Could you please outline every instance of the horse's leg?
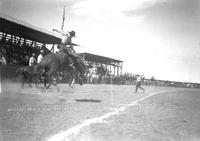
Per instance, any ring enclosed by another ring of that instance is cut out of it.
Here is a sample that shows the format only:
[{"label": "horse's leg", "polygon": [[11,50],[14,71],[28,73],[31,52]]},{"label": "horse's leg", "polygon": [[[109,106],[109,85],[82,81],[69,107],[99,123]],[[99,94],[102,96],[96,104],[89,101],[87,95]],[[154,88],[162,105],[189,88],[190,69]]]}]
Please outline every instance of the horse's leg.
[{"label": "horse's leg", "polygon": [[46,89],[47,89],[51,86],[52,82],[48,82],[50,83],[43,88]]},{"label": "horse's leg", "polygon": [[50,77],[51,79],[49,81],[49,86],[48,84],[47,89],[53,84],[55,86],[57,86],[56,79],[56,78],[52,76]]},{"label": "horse's leg", "polygon": [[[51,86],[52,83],[53,85],[52,77],[55,71],[54,69],[50,69],[47,73],[46,77],[47,75],[46,82],[45,84],[44,82],[45,86],[44,88],[47,89]],[[47,82],[49,82],[48,86],[46,86]]]},{"label": "horse's leg", "polygon": [[[47,79],[44,80],[44,89],[48,89],[51,85],[52,84],[50,75],[47,75]],[[47,86],[47,84],[48,84],[48,85]]]},{"label": "horse's leg", "polygon": [[38,84],[37,77],[35,81],[34,79],[35,88],[38,88]]},{"label": "horse's leg", "polygon": [[83,85],[83,80],[80,76],[79,78],[79,84],[82,85]]},{"label": "horse's leg", "polygon": [[25,78],[23,76],[21,86],[22,90],[24,88]]},{"label": "horse's leg", "polygon": [[38,88],[38,79],[37,75],[34,74],[33,76],[34,80],[33,81],[35,85],[35,88]]},{"label": "horse's leg", "polygon": [[[60,79],[55,76],[53,79],[52,85],[53,83],[54,85],[57,89],[57,92],[61,91],[60,90],[59,86],[57,84],[57,80]],[[58,75],[58,77],[59,77],[59,76]]]},{"label": "horse's leg", "polygon": [[72,80],[69,84],[69,87],[73,88],[74,86],[75,80],[75,76],[72,70],[67,71],[69,72],[72,78]]},{"label": "horse's leg", "polygon": [[37,84],[38,82],[37,86],[38,85],[41,83],[45,84],[43,85],[43,89],[45,89],[47,84],[47,75],[45,71],[45,69],[41,69],[40,73],[38,74],[37,75]]},{"label": "horse's leg", "polygon": [[44,88],[45,88],[48,82],[48,80],[47,75],[44,79],[43,77]]},{"label": "horse's leg", "polygon": [[41,78],[37,73],[35,83],[35,87],[38,88],[39,84],[42,83]]},{"label": "horse's leg", "polygon": [[72,88],[73,88],[75,83],[75,78],[73,74],[72,79],[72,80],[70,84],[68,85]]},{"label": "horse's leg", "polygon": [[[51,84],[50,83],[50,76],[51,76],[50,72],[47,72],[46,75],[46,79],[44,79],[44,89],[43,87],[44,90],[49,88]],[[49,82],[49,85],[46,84]]]},{"label": "horse's leg", "polygon": [[89,76],[89,84],[91,84],[92,80],[91,76]]},{"label": "horse's leg", "polygon": [[88,85],[89,81],[89,75],[87,73],[86,78],[86,82]]},{"label": "horse's leg", "polygon": [[30,73],[26,70],[26,69],[22,71],[22,78],[23,82],[22,80],[23,86],[23,88],[26,81],[27,83],[29,86],[30,87],[32,87],[31,82],[32,77]]},{"label": "horse's leg", "polygon": [[[50,70],[46,72],[47,71],[42,70],[42,72],[38,75],[38,79],[41,83],[42,81],[44,85],[43,90],[48,89],[49,88],[51,84],[50,85],[51,79],[50,81],[51,77],[53,71],[50,71]],[[49,85],[47,85],[48,83],[49,81]]]},{"label": "horse's leg", "polygon": [[21,88],[23,89],[24,88],[25,78],[24,74],[20,69],[19,71],[19,75],[20,73],[19,80],[21,83]]},{"label": "horse's leg", "polygon": [[52,84],[57,88],[57,92],[61,91],[60,90],[59,86],[57,84],[57,77],[55,77],[55,73],[51,72],[53,73],[50,72],[51,74],[49,78],[50,78],[49,81],[49,85],[45,88],[48,89]]},{"label": "horse's leg", "polygon": [[94,79],[93,78],[93,74],[90,79],[90,83],[92,84]]},{"label": "horse's leg", "polygon": [[33,76],[29,76],[28,79],[28,81],[27,81],[29,85],[29,87],[32,87],[31,83],[32,77]]},{"label": "horse's leg", "polygon": [[83,85],[83,80],[80,73],[78,71],[77,77],[80,85]]}]

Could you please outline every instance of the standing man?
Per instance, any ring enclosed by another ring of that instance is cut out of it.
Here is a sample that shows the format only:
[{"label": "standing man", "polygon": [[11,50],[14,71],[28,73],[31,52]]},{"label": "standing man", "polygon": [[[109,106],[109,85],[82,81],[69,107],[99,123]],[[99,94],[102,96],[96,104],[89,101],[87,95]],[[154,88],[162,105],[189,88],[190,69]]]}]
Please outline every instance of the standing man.
[{"label": "standing man", "polygon": [[144,93],[145,91],[145,89],[141,87],[142,79],[143,78],[139,75],[135,76],[137,77],[136,80],[136,85],[135,92],[136,94],[139,87],[141,90],[143,90]]},{"label": "standing man", "polygon": [[42,50],[40,50],[40,52],[37,58],[37,63],[40,63],[43,58],[44,51]]},{"label": "standing man", "polygon": [[29,60],[29,66],[32,66],[36,64],[36,60],[35,53],[33,53]]}]

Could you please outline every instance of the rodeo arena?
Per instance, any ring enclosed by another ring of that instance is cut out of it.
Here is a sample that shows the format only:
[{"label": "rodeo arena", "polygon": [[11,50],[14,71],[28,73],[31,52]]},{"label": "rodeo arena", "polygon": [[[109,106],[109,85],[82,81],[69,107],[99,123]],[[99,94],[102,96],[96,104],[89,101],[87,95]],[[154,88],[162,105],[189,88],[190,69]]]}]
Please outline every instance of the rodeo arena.
[{"label": "rodeo arena", "polygon": [[[200,83],[170,81],[166,80],[159,80],[153,77],[147,79],[144,75],[127,72],[123,72],[123,62],[124,61],[86,52],[82,53],[69,52],[66,48],[70,48],[70,44],[62,44],[61,36],[52,31],[47,31],[25,22],[9,16],[0,15],[0,61],[1,65],[0,86],[0,141],[200,141],[200,113],[199,109],[200,105]],[[43,57],[39,63],[37,58],[41,53]],[[75,31],[69,31],[71,37],[75,36]],[[31,57],[36,58],[31,65],[30,63]],[[79,44],[71,43],[76,48]]]}]

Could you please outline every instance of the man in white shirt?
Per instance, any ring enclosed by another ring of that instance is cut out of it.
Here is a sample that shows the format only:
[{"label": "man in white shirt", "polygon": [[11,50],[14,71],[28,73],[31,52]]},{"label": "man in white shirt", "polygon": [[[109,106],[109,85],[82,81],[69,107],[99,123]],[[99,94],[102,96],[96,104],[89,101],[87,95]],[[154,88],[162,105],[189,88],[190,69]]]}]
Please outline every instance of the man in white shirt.
[{"label": "man in white shirt", "polygon": [[36,60],[35,53],[33,53],[29,60],[29,66],[32,66],[36,64]]},{"label": "man in white shirt", "polygon": [[136,94],[139,87],[142,91],[143,90],[144,93],[145,91],[145,89],[141,87],[142,79],[143,78],[139,75],[137,75],[136,81],[136,85],[135,92]]},{"label": "man in white shirt", "polygon": [[42,50],[41,49],[39,56],[38,54],[37,63],[40,63],[43,58],[44,51]]}]

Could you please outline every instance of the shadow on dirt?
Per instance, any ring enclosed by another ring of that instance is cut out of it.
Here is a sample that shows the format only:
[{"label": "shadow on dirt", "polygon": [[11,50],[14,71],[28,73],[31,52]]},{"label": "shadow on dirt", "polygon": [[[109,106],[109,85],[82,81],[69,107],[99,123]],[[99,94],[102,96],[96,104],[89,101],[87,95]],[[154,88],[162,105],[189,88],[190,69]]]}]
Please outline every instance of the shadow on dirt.
[{"label": "shadow on dirt", "polygon": [[75,101],[80,102],[89,102],[100,103],[101,101],[102,100],[89,99],[75,99]]}]

